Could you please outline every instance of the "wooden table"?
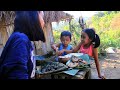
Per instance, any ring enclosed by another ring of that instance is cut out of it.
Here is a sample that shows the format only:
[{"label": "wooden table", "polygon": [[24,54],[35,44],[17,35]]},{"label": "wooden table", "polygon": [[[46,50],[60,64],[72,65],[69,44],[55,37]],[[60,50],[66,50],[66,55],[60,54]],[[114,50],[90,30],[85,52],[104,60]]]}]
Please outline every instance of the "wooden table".
[{"label": "wooden table", "polygon": [[74,76],[66,74],[62,72],[59,72],[47,74],[42,75],[38,74],[36,74],[36,78],[34,79],[90,79],[91,77],[91,68],[86,68],[88,69],[81,70]]},{"label": "wooden table", "polygon": [[[35,79],[90,79],[91,77],[91,68],[87,68],[83,70],[81,70],[74,76],[63,73],[64,72],[59,72],[47,74],[41,75],[42,74],[37,74],[35,75]],[[49,58],[49,61],[54,61],[55,57],[51,57],[53,58]]]}]

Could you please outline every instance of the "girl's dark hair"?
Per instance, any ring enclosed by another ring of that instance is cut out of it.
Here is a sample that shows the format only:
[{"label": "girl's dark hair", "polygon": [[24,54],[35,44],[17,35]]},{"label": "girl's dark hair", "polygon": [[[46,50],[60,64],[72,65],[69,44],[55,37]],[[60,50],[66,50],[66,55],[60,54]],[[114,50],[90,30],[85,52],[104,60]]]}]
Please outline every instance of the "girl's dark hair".
[{"label": "girl's dark hair", "polygon": [[93,45],[94,43],[94,48],[95,48],[99,47],[100,43],[100,39],[98,35],[96,34],[94,29],[90,28],[86,28],[88,29],[84,29],[81,31],[85,32],[92,41]]},{"label": "girl's dark hair", "polygon": [[70,38],[71,41],[71,36],[72,36],[70,32],[68,31],[63,31],[61,34],[60,38],[63,36],[69,36]]},{"label": "girl's dark hair", "polygon": [[41,41],[45,42],[45,37],[39,21],[38,11],[16,11],[16,16],[14,22],[14,31],[12,32],[20,32],[26,34],[31,41],[37,41],[41,40]]}]

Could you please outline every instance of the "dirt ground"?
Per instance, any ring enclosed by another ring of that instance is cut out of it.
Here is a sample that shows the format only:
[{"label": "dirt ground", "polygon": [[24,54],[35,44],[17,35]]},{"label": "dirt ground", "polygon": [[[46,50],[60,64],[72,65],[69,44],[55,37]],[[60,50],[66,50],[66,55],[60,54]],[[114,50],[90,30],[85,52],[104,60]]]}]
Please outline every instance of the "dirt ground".
[{"label": "dirt ground", "polygon": [[[107,79],[120,79],[120,53],[116,53],[114,54],[107,54],[107,56],[105,57],[101,57],[99,60],[101,68],[102,76],[103,74],[106,78]],[[94,61],[92,61],[91,69],[92,75],[92,79],[98,79],[97,76],[97,72],[96,67]]]}]

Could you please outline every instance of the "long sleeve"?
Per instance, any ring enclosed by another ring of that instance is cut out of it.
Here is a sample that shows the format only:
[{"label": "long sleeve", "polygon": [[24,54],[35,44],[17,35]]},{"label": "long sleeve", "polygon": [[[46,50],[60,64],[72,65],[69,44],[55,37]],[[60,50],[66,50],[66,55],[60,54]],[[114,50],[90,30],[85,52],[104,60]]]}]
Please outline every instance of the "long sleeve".
[{"label": "long sleeve", "polygon": [[[11,79],[29,79],[29,72],[30,68],[32,71],[32,61],[31,63],[29,59],[30,55],[30,52],[29,54],[30,50],[30,47],[27,41],[28,40],[26,40],[22,38],[19,38],[15,40],[14,43],[12,43],[9,47],[8,52],[6,52],[6,57],[4,59],[4,64],[3,62],[1,69],[2,67],[2,76],[3,74],[4,78]],[[28,68],[28,64],[29,62],[29,66]]]}]

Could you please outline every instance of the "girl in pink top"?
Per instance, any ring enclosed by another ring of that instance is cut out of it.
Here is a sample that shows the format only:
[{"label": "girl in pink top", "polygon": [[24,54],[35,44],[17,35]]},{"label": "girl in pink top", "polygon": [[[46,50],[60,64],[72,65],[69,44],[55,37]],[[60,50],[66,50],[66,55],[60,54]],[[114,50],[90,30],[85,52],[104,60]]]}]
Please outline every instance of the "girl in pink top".
[{"label": "girl in pink top", "polygon": [[93,57],[93,45],[92,44],[87,48],[85,48],[84,45],[81,45],[80,50],[81,53],[87,54],[92,57]]},{"label": "girl in pink top", "polygon": [[100,67],[98,57],[98,49],[96,48],[98,48],[100,44],[100,40],[99,36],[95,33],[94,29],[88,28],[83,30],[82,29],[81,36],[81,42],[72,50],[67,51],[69,50],[67,50],[64,52],[70,53],[74,52],[72,53],[79,51],[80,53],[84,53],[89,55],[90,56],[94,58],[97,70],[98,74],[98,77],[103,79],[105,78],[101,75],[100,71]]}]

